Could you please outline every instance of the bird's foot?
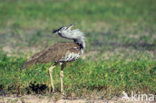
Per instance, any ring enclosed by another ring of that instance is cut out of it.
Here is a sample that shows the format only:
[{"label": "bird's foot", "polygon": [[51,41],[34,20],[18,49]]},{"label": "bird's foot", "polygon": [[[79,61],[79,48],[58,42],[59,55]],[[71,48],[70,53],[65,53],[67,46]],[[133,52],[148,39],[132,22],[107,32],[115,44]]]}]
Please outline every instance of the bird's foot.
[{"label": "bird's foot", "polygon": [[61,99],[65,99],[66,97],[64,92],[61,92]]},{"label": "bird's foot", "polygon": [[49,90],[49,94],[51,94],[55,92],[53,88],[50,88]]},{"label": "bird's foot", "polygon": [[63,92],[60,93],[63,95],[65,95],[65,93]]}]

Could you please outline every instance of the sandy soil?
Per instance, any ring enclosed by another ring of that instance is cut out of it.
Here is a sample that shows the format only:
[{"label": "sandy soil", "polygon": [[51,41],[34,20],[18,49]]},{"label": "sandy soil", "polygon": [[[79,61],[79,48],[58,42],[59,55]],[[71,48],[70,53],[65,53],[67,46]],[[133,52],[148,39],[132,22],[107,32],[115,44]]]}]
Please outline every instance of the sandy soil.
[{"label": "sandy soil", "polygon": [[[55,96],[55,98],[51,96],[40,96],[30,95],[26,95],[21,97],[13,96],[0,96],[0,103],[151,103],[149,102],[144,102],[134,101],[136,102],[132,101],[122,100],[122,98],[115,97],[109,100],[101,99],[63,99],[63,97],[60,97],[56,98]],[[155,102],[150,102],[153,103]]]}]

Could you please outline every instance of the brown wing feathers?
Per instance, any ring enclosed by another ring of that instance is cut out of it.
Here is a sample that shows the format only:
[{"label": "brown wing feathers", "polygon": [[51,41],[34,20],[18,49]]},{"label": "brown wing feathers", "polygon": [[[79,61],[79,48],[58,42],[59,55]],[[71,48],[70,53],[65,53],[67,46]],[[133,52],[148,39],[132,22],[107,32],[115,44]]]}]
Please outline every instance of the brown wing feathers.
[{"label": "brown wing feathers", "polygon": [[38,53],[37,53],[34,55],[23,64],[22,68],[24,68],[28,66],[29,65],[38,64],[36,63],[41,63],[56,62],[60,62],[58,61],[62,59],[61,58],[65,57],[66,53],[69,52],[80,53],[80,46],[75,43],[58,43],[56,44],[55,44],[52,46]]}]

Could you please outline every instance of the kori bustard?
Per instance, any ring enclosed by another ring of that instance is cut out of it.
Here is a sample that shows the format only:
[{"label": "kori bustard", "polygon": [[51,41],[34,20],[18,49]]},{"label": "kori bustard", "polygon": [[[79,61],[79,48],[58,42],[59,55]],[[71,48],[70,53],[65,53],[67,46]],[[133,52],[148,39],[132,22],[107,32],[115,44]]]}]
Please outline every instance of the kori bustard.
[{"label": "kori bustard", "polygon": [[56,66],[56,65],[60,64],[61,66],[60,76],[61,88],[61,93],[64,93],[63,84],[63,70],[67,62],[69,62],[77,60],[83,52],[85,47],[85,37],[83,32],[82,32],[78,29],[71,30],[71,28],[74,26],[72,25],[68,26],[65,26],[53,31],[53,33],[55,33],[64,38],[68,39],[73,40],[73,42],[61,43],[57,43],[42,51],[38,53],[37,53],[31,57],[26,61],[24,63],[22,66],[22,68],[25,68],[30,65],[41,63],[45,63],[54,62],[55,64],[51,66],[48,70],[49,70],[49,73],[51,82],[51,92],[54,92],[55,90],[53,80],[52,71]]}]

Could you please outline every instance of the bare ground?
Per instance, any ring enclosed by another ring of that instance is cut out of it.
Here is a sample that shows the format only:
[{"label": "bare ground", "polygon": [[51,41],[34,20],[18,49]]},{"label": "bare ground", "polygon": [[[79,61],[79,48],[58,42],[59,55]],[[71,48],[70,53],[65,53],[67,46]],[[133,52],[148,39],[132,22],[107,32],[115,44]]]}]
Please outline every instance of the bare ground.
[{"label": "bare ground", "polygon": [[115,97],[111,99],[107,100],[109,99],[79,99],[81,98],[73,99],[64,99],[62,96],[57,98],[52,96],[43,96],[39,95],[41,96],[33,95],[27,95],[19,97],[15,96],[11,95],[13,96],[0,96],[0,103],[155,103],[153,102],[149,102],[137,101],[133,101],[123,100],[123,99],[119,97]]}]

